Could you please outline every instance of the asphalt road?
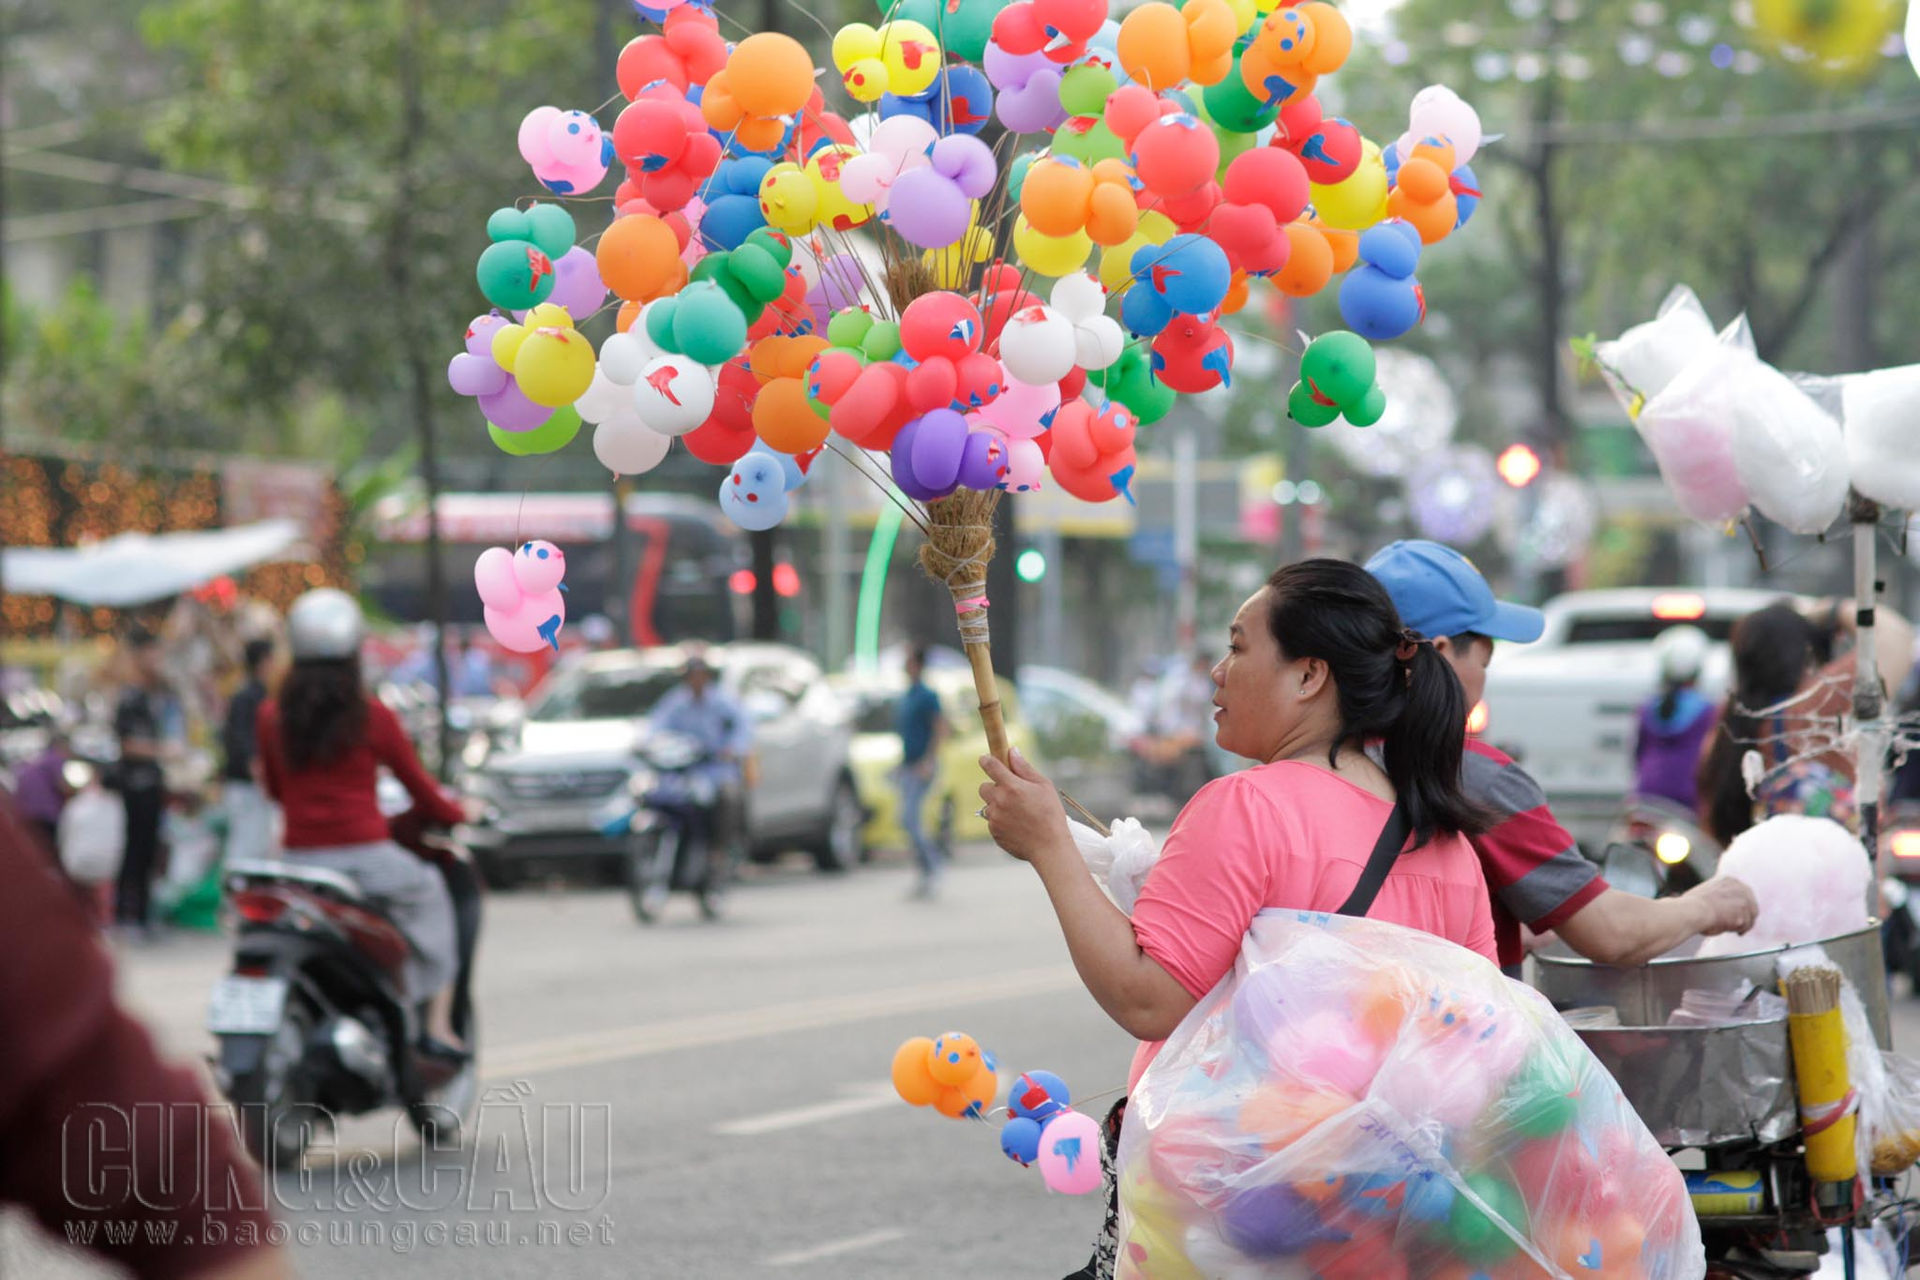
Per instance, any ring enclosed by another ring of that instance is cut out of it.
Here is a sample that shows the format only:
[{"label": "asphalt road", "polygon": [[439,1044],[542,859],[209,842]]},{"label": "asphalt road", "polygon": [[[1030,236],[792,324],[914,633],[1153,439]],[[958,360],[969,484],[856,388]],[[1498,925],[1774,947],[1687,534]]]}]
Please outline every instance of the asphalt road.
[{"label": "asphalt road", "polygon": [[[893,1049],[909,1036],[965,1029],[1000,1057],[1004,1079],[1027,1066],[1054,1069],[1084,1096],[1123,1086],[1130,1046],[1078,985],[1037,880],[995,850],[966,850],[936,903],[908,902],[906,869],[885,864],[826,880],[793,863],[741,887],[723,924],[702,925],[687,901],[654,929],[637,925],[623,896],[590,890],[508,892],[490,897],[479,990],[488,1096],[466,1152],[425,1156],[406,1121],[390,1114],[347,1121],[335,1140],[274,1189],[306,1277],[662,1277],[979,1275],[1058,1277],[1084,1263],[1101,1206],[1045,1192],[1037,1175],[1000,1155],[996,1125],[947,1119],[897,1100],[886,1083]],[[205,996],[227,959],[220,939],[179,937],[126,955],[124,990],[173,1052],[202,1055]],[[29,1243],[17,1219],[0,1230],[0,1272],[48,1280],[98,1273]]]},{"label": "asphalt road", "polygon": [[[907,870],[886,863],[830,880],[793,865],[759,875],[736,894],[726,922],[703,926],[685,902],[660,927],[639,927],[619,894],[582,889],[504,893],[491,897],[479,987],[488,1096],[466,1150],[426,1155],[404,1120],[390,1113],[353,1120],[273,1190],[302,1274],[316,1279],[545,1277],[695,1280],[738,1277],[1061,1276],[1083,1263],[1100,1205],[1053,1195],[998,1152],[996,1127],[908,1108],[886,1086],[891,1051],[908,1036],[965,1029],[998,1054],[1005,1079],[1028,1066],[1058,1071],[1082,1098],[1123,1085],[1130,1046],[1079,987],[1038,884],[1027,870],[988,848],[965,851],[937,903],[906,902]],[[220,938],[179,936],[124,955],[124,991],[172,1052],[201,1056],[211,1044],[201,1028],[207,991],[227,960]],[[0,1219],[0,1277],[88,1280],[104,1271],[49,1246],[16,1219]],[[1895,1006],[1896,1042],[1920,1045],[1920,1006],[1903,990]]]}]

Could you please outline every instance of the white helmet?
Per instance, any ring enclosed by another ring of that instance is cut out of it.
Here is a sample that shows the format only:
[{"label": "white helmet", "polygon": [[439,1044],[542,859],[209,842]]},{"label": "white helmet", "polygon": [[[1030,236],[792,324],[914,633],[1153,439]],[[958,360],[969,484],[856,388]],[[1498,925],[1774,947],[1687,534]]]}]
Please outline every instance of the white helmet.
[{"label": "white helmet", "polygon": [[1711,642],[1709,638],[1699,627],[1678,624],[1663,631],[1652,642],[1662,681],[1670,685],[1683,685],[1699,680]]},{"label": "white helmet", "polygon": [[289,646],[294,660],[339,660],[357,656],[364,636],[364,620],[358,604],[347,593],[331,588],[311,590],[299,597],[290,608],[287,620]]}]

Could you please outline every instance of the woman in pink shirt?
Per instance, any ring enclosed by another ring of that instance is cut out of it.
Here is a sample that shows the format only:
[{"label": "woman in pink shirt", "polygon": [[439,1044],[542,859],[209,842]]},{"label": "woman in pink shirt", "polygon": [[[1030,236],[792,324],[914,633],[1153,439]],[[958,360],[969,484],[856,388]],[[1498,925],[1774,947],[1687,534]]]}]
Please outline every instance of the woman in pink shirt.
[{"label": "woman in pink shirt", "polygon": [[[1459,790],[1465,694],[1447,661],[1426,640],[1403,628],[1385,589],[1359,565],[1319,558],[1282,567],[1232,621],[1228,653],[1214,669],[1216,739],[1221,747],[1261,764],[1209,784],[1181,811],[1129,919],[1105,896],[1084,868],[1053,785],[1017,754],[1010,768],[989,757],[981,760],[990,780],[980,788],[991,831],[1000,847],[1034,866],[1050,896],[1076,968],[1095,999],[1117,1024],[1141,1041],[1130,1077],[1130,1088],[1186,1013],[1229,972],[1253,917],[1265,907],[1336,911],[1348,900],[1397,802],[1413,834],[1365,915],[1434,933],[1494,960],[1495,944],[1487,891],[1466,835],[1478,828],[1480,816]],[[1111,1275],[1110,1232],[1081,1276]],[[1365,748],[1376,741],[1383,749],[1378,765]]]}]

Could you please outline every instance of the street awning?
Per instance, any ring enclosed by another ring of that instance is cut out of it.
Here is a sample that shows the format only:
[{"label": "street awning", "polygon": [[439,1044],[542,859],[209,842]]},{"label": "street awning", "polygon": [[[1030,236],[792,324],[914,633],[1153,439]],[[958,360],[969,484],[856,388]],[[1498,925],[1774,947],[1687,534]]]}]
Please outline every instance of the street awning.
[{"label": "street awning", "polygon": [[90,546],[75,548],[9,548],[0,553],[0,587],[11,594],[52,596],[78,605],[124,608],[162,600],[191,590],[213,580],[280,557],[301,538],[298,525],[289,520],[268,520],[236,528],[159,534],[126,533]]}]

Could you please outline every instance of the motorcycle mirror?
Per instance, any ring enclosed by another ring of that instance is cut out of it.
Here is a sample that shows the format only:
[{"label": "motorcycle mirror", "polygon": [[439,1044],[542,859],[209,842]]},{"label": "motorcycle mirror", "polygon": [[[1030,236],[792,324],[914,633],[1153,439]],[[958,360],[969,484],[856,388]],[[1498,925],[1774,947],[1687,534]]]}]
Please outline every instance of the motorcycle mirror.
[{"label": "motorcycle mirror", "polygon": [[1602,874],[1612,888],[1637,896],[1650,899],[1658,896],[1664,885],[1664,877],[1656,860],[1638,845],[1615,843],[1607,846],[1601,860]]}]

